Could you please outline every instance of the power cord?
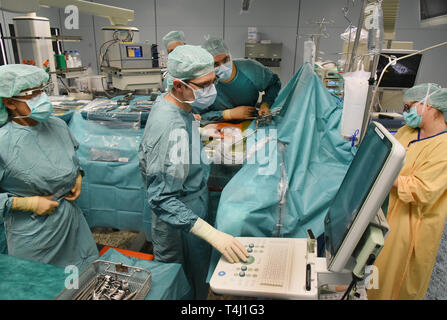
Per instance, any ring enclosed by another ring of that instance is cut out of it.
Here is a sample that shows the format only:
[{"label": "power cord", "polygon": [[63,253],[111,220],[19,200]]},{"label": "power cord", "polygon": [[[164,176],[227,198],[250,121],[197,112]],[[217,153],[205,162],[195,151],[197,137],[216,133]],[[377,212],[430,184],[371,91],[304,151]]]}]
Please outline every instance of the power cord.
[{"label": "power cord", "polygon": [[[447,45],[447,42],[443,42],[436,45],[431,46],[421,50],[416,51],[410,54],[397,58],[393,59],[390,57],[388,57],[390,61],[388,63],[384,68],[381,73],[376,84],[370,101],[370,105],[367,110],[368,112],[367,119],[366,123],[369,123],[371,115],[369,111],[371,108],[371,104],[373,104],[381,81],[385,72],[390,65],[394,64],[398,61],[430,50],[446,45]],[[362,139],[363,141],[363,137],[366,133],[366,129],[363,134]]]},{"label": "power cord", "polygon": [[341,299],[342,300],[349,300],[349,296],[351,295],[351,291],[354,289],[355,291],[356,289],[357,282],[361,280],[356,276],[355,276],[353,272],[352,276],[352,280],[348,288],[345,292]]}]

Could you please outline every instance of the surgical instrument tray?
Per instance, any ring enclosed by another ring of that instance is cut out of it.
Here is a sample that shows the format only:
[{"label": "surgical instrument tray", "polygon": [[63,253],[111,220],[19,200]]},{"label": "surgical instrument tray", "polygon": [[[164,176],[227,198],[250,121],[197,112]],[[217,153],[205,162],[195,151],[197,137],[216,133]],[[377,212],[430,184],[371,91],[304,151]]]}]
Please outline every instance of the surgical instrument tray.
[{"label": "surgical instrument tray", "polygon": [[152,279],[151,272],[145,269],[102,260],[96,260],[84,269],[77,280],[78,284],[77,288],[65,288],[56,298],[56,300],[144,300],[151,288],[152,284]]}]

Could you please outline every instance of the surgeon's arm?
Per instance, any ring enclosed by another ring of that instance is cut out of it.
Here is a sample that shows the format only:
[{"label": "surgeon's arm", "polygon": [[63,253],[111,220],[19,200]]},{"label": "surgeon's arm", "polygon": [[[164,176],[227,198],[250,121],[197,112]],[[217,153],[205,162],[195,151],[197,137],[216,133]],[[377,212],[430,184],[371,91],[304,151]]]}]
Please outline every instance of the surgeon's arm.
[{"label": "surgeon's arm", "polygon": [[223,114],[223,110],[211,110],[200,114],[200,115],[202,118],[202,120],[213,121],[223,121],[224,119]]},{"label": "surgeon's arm", "polygon": [[432,204],[438,200],[440,196],[444,194],[447,189],[447,151],[440,150],[435,154],[430,154],[432,158],[425,161],[421,167],[414,171],[412,175],[405,176],[400,174],[397,179],[397,194],[400,200],[406,203],[416,203],[426,205]]},{"label": "surgeon's arm", "polygon": [[[189,172],[189,164],[183,160],[189,161],[189,157],[181,158],[189,148],[189,140],[188,135],[185,129],[180,127],[182,125],[170,123],[166,127],[156,144],[149,146],[143,139],[140,149],[140,168],[144,177],[147,188],[147,192],[148,202],[151,209],[160,219],[174,228],[189,231],[197,219],[197,215],[179,199],[185,194],[183,186]],[[176,136],[171,137],[171,133]]]},{"label": "surgeon's arm", "polygon": [[11,207],[13,210],[28,211],[37,213],[39,215],[51,214],[58,207],[59,203],[56,201],[49,200],[53,196],[34,196],[30,197],[13,197],[12,205]]},{"label": "surgeon's arm", "polygon": [[225,257],[228,262],[232,263],[239,262],[239,260],[246,262],[249,255],[245,247],[236,239],[232,236],[216,229],[200,218],[199,217],[189,232],[203,239],[212,245],[216,249]]},{"label": "surgeon's arm", "polygon": [[3,166],[0,163],[0,222],[3,222],[6,215],[10,213],[11,210],[15,210],[28,211],[34,212],[40,215],[43,214],[49,214],[53,212],[55,208],[59,205],[57,202],[48,199],[52,196],[43,197],[39,196],[27,197],[17,197],[13,195],[3,191],[1,188],[1,182],[3,178],[4,172]]},{"label": "surgeon's arm", "polygon": [[2,223],[3,222],[6,215],[7,214],[8,214],[10,210],[12,205],[13,197],[11,194],[9,194],[2,189],[2,184],[1,184],[5,171],[3,166],[0,162],[0,223]]},{"label": "surgeon's arm", "polygon": [[264,92],[261,103],[262,104],[266,103],[270,107],[274,102],[281,88],[281,83],[280,78],[267,67],[256,61],[252,60],[245,62],[244,72],[246,75],[252,82],[255,86],[259,92]]},{"label": "surgeon's arm", "polygon": [[84,171],[80,170],[78,174],[74,185],[70,192],[65,198],[66,200],[70,201],[74,201],[80,196],[82,187],[82,178],[83,174],[81,173]]},{"label": "surgeon's arm", "polygon": [[261,107],[263,103],[267,103],[270,107],[273,104],[281,88],[281,83],[280,79],[277,75],[267,68],[265,67],[268,70],[264,71],[267,73],[271,73],[269,77],[266,77],[266,81],[267,79],[265,87],[262,91],[266,92],[265,93],[262,99],[262,102]]},{"label": "surgeon's arm", "polygon": [[265,91],[265,95],[264,95],[262,100],[263,104],[265,102],[271,105],[273,104],[281,88],[281,83],[279,77],[275,74],[274,73],[270,82],[269,81],[269,86],[263,91]]}]

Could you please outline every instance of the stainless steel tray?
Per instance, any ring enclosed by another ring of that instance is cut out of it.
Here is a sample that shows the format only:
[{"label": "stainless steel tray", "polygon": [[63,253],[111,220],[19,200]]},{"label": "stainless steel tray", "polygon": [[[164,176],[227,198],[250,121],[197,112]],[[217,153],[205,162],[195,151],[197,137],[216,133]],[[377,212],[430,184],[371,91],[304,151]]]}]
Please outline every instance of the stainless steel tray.
[{"label": "stainless steel tray", "polygon": [[131,293],[136,292],[131,300],[144,300],[151,288],[152,283],[151,272],[148,270],[140,268],[102,260],[96,260],[84,269],[81,273],[78,280],[78,289],[70,289],[66,288],[54,299],[59,300],[73,300],[86,288],[94,282],[99,275],[111,276],[112,277],[119,281],[123,280],[127,282]]}]

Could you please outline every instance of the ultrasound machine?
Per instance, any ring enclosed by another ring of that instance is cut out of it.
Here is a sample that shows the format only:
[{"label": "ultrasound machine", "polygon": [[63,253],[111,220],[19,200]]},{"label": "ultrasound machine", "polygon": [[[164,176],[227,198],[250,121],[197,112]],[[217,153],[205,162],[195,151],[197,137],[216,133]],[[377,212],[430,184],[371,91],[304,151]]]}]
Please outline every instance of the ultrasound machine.
[{"label": "ultrasound machine", "polygon": [[247,262],[229,264],[223,256],[217,264],[210,281],[211,290],[218,294],[277,299],[319,299],[319,287],[326,285],[349,285],[347,292],[357,283],[365,279],[365,268],[373,264],[384,244],[385,239],[390,231],[381,207],[402,167],[405,159],[405,149],[379,122],[371,122],[324,220],[325,257],[317,257],[317,241],[309,229],[307,238],[236,237],[245,246],[250,255]]}]

